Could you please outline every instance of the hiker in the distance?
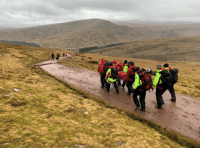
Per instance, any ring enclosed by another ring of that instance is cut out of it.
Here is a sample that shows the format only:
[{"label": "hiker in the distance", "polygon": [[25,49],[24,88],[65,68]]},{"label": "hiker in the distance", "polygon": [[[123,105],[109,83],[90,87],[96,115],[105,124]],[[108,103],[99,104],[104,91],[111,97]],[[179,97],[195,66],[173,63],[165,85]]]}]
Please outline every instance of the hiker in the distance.
[{"label": "hiker in the distance", "polygon": [[100,75],[101,88],[104,88],[105,80],[105,76],[103,76],[103,75],[105,68],[105,63],[106,63],[104,59],[102,57],[101,62],[98,67],[98,71]]},{"label": "hiker in the distance", "polygon": [[57,55],[56,60],[59,60],[60,54],[58,52]]},{"label": "hiker in the distance", "polygon": [[52,56],[51,60],[54,60],[54,56],[55,56],[53,52],[51,55],[51,58]]},{"label": "hiker in the distance", "polygon": [[65,54],[67,58],[67,53],[65,53]]},{"label": "hiker in the distance", "polygon": [[65,53],[63,53],[63,57],[65,57]]}]

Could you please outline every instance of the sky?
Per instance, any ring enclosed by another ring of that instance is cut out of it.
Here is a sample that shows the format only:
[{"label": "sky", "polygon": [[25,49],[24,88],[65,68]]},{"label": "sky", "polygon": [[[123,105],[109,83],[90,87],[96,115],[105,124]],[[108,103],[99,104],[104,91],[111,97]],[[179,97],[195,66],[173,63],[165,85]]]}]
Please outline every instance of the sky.
[{"label": "sky", "polygon": [[95,18],[107,20],[112,21],[130,21],[139,20],[143,22],[181,22],[185,21],[190,22],[200,22],[200,0],[0,0],[0,27],[26,27],[67,22],[78,20],[92,19]]}]

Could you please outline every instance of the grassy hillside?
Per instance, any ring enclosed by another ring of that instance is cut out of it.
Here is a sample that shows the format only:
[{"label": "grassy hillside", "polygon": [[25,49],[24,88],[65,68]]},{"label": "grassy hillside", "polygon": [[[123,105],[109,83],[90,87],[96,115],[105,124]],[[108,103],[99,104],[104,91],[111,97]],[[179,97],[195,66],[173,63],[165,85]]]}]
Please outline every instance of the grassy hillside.
[{"label": "grassy hillside", "polygon": [[[185,62],[171,61],[173,62],[168,62],[171,67],[174,68],[178,68],[179,70],[179,79],[177,84],[175,84],[175,89],[177,93],[179,93],[195,97],[196,98],[200,99],[200,65],[199,63],[191,62],[183,61]],[[97,72],[98,66],[99,65],[94,62],[94,63],[91,62],[95,61],[98,63],[100,63],[101,58],[112,61],[116,59],[119,62],[124,62],[125,59],[129,61],[134,61],[135,65],[138,66],[145,68],[151,68],[154,72],[155,74],[156,70],[156,64],[160,64],[165,65],[163,64],[167,62],[161,61],[148,60],[129,58],[113,57],[109,56],[92,54],[86,53],[78,54],[80,53],[74,53],[74,57],[71,59],[66,59],[60,62],[60,63],[69,67],[74,67],[83,68]],[[113,50],[112,54],[115,55],[118,51],[114,52]],[[111,51],[110,54],[111,56]]]},{"label": "grassy hillside", "polygon": [[141,27],[135,26],[131,26],[131,27],[123,25],[118,25],[108,21],[97,19],[93,19],[89,20],[83,20],[64,23],[34,27],[15,29],[6,30],[0,31],[0,40],[13,41],[26,41],[30,42],[35,43],[43,47],[49,47],[70,49],[74,49],[86,47],[99,46],[104,46],[106,45],[127,42],[131,42],[140,40],[155,39],[169,37],[197,36],[200,36],[200,30],[199,32],[200,25],[196,23],[196,26],[190,25],[174,25],[173,29],[169,27],[169,28],[164,25],[159,26],[139,26]]},{"label": "grassy hillside", "polygon": [[181,38],[176,38],[156,39],[152,40],[140,41],[129,43],[117,46],[110,47],[98,49],[97,50],[89,51],[91,53],[96,54],[100,54],[110,56],[122,57],[126,58],[130,58],[147,59],[152,60],[173,61],[183,61],[200,62],[200,37],[185,37]]},{"label": "grassy hillside", "polygon": [[[57,50],[35,47],[17,46],[4,44],[0,44],[0,113],[0,147],[71,147],[75,145],[82,145],[88,147],[119,147],[115,144],[122,144],[122,147],[167,147],[198,146],[198,144],[190,140],[169,132],[154,125],[156,128],[151,128],[146,124],[149,122],[141,122],[138,120],[134,120],[129,117],[124,111],[105,103],[99,103],[90,98],[91,96],[84,95],[81,91],[74,89],[47,75],[38,68],[32,66],[32,64],[49,59],[49,56],[52,51],[57,52]],[[14,88],[20,89],[22,91],[15,91]],[[85,115],[85,111],[90,114]],[[160,133],[167,133],[163,135]]]}]

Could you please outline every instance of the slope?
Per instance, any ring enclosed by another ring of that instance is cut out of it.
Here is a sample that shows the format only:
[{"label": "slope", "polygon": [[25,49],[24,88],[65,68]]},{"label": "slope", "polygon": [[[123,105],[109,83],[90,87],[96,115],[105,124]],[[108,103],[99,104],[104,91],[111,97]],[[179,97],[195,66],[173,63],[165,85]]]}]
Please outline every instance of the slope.
[{"label": "slope", "polygon": [[173,38],[157,39],[151,40],[139,41],[120,45],[116,46],[98,49],[90,51],[88,52],[91,53],[100,54],[110,56],[114,56],[128,58],[151,59],[150,60],[172,61],[183,61],[200,62],[200,37],[186,37],[178,38]]}]

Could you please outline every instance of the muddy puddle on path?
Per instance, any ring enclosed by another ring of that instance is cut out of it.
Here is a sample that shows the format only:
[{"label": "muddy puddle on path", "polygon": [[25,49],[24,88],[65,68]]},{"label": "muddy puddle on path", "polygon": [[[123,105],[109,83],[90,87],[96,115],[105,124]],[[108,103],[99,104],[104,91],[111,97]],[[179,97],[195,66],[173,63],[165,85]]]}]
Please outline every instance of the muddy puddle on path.
[{"label": "muddy puddle on path", "polygon": [[147,92],[146,99],[146,112],[136,111],[134,110],[135,106],[133,101],[132,96],[126,96],[127,90],[119,88],[120,94],[116,94],[115,90],[111,84],[111,92],[109,93],[105,92],[105,89],[100,88],[100,78],[98,73],[91,71],[83,69],[71,68],[55,63],[55,64],[41,66],[44,70],[58,78],[61,79],[71,85],[90,93],[90,94],[94,95],[103,100],[126,110],[135,114],[139,115],[164,127],[170,129],[199,142],[200,144],[200,134],[199,136],[200,128],[200,100],[194,99],[180,94],[176,94],[177,98],[177,102],[175,103],[170,101],[170,95],[167,91],[163,96],[165,103],[162,109],[156,109],[155,107],[156,103],[155,92]]}]

